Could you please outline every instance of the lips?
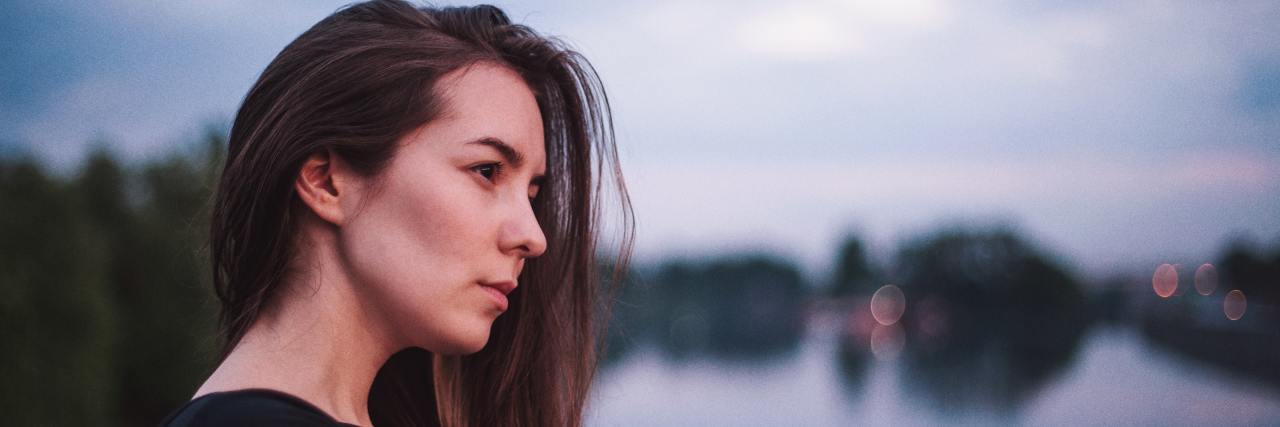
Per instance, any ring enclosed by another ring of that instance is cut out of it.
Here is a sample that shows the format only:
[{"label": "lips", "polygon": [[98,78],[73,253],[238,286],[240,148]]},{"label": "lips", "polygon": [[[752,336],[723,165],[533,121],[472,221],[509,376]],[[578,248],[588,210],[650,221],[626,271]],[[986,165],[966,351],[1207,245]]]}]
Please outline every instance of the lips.
[{"label": "lips", "polygon": [[503,312],[507,310],[509,303],[506,295],[516,288],[516,283],[512,281],[502,281],[498,282],[480,282],[481,287],[491,296],[499,311]]},{"label": "lips", "polygon": [[480,284],[483,286],[493,288],[501,292],[504,296],[507,295],[515,289],[518,285],[513,281],[499,281],[497,282],[481,282]]}]

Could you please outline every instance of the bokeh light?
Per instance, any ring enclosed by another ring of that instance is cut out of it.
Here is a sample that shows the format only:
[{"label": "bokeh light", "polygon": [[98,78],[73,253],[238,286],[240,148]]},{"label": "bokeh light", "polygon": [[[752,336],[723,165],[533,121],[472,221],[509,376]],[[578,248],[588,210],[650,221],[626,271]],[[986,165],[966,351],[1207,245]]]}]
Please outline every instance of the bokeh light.
[{"label": "bokeh light", "polygon": [[1228,293],[1224,299],[1223,306],[1224,312],[1227,318],[1234,321],[1240,319],[1244,316],[1246,309],[1246,298],[1242,291],[1238,290],[1233,290]]},{"label": "bokeh light", "polygon": [[884,285],[874,293],[870,302],[872,315],[879,324],[887,326],[895,324],[900,319],[904,312],[906,303],[904,293],[895,285]]},{"label": "bokeh light", "polygon": [[1218,275],[1215,267],[1212,264],[1206,263],[1196,269],[1194,286],[1199,294],[1207,296],[1212,294],[1217,287],[1218,279]]},{"label": "bokeh light", "polygon": [[[847,332],[857,337],[861,340],[870,336],[874,328],[878,323],[872,315],[869,309],[861,308],[853,310],[850,314],[846,328]],[[866,307],[869,305],[869,298],[858,298],[858,307]]]},{"label": "bokeh light", "polygon": [[1178,276],[1176,268],[1173,265],[1165,263],[1160,265],[1156,270],[1153,276],[1152,283],[1155,293],[1162,298],[1168,298],[1174,294],[1178,286]]},{"label": "bokeh light", "polygon": [[896,324],[889,325],[876,325],[872,332],[870,339],[870,346],[873,354],[877,360],[886,361],[894,359],[901,353],[905,343],[905,333],[902,327]]}]

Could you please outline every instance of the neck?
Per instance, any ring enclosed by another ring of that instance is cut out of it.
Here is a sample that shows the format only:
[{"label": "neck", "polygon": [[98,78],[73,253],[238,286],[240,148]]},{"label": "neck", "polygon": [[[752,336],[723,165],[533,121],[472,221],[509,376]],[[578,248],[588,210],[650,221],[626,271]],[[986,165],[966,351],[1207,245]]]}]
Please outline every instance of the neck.
[{"label": "neck", "polygon": [[[296,269],[300,274],[285,283],[275,301],[283,303],[268,306],[246,333],[240,342],[196,393],[197,397],[206,393],[253,388],[265,388],[289,393],[311,403],[339,421],[358,425],[371,425],[368,410],[368,396],[377,371],[397,349],[391,338],[377,333],[388,330],[375,315],[363,308],[348,276],[333,267],[343,265],[333,252],[320,250],[325,253],[309,269]],[[316,244],[315,248],[333,247]]]}]

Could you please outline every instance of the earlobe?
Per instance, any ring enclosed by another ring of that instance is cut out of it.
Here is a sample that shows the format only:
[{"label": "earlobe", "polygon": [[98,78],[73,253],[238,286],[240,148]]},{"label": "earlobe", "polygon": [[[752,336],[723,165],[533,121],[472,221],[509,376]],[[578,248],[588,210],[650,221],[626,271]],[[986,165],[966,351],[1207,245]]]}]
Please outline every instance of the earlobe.
[{"label": "earlobe", "polygon": [[331,150],[326,149],[312,153],[305,161],[299,171],[295,181],[295,190],[302,201],[320,218],[335,225],[342,225],[345,218],[341,203],[342,199],[337,182],[341,167],[340,160]]}]

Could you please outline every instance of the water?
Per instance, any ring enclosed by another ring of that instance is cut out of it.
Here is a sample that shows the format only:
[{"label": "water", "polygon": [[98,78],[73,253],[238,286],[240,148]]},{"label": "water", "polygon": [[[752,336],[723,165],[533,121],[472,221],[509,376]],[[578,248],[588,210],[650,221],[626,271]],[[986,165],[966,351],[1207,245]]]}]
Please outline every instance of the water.
[{"label": "water", "polygon": [[[1253,381],[1176,355],[1146,343],[1141,335],[1126,328],[1094,328],[1080,340],[1076,353],[1059,367],[1030,381],[1011,374],[1012,367],[1026,361],[1011,361],[987,355],[957,372],[912,365],[905,357],[855,359],[852,364],[841,356],[842,341],[836,327],[815,326],[791,352],[765,360],[731,360],[704,358],[674,360],[654,346],[639,346],[601,372],[588,414],[588,424],[606,426],[692,425],[795,426],[852,425],[1129,425],[1280,425],[1280,387]],[[920,370],[929,371],[935,378],[921,378]]]}]

